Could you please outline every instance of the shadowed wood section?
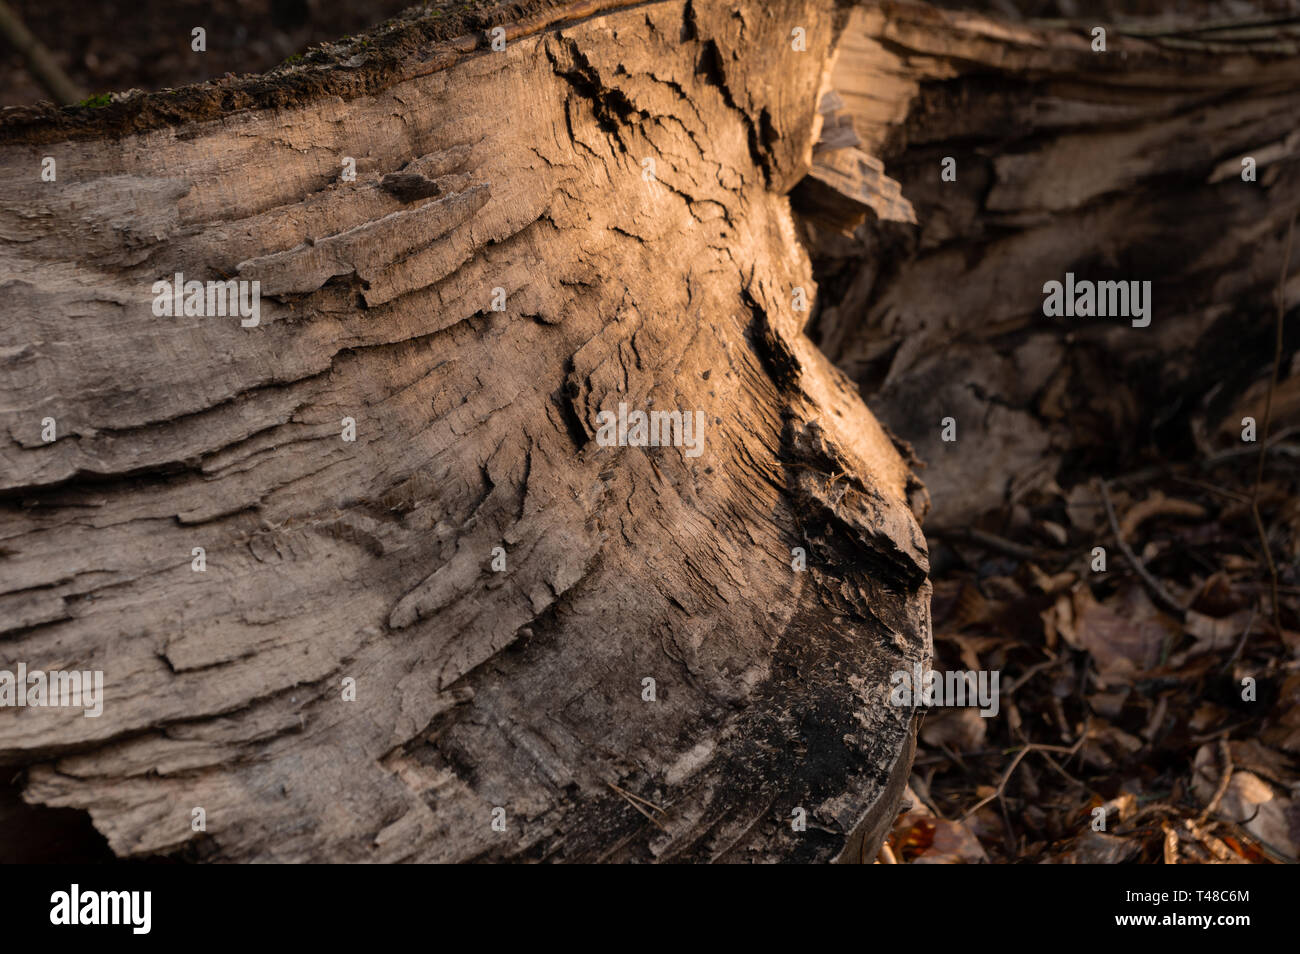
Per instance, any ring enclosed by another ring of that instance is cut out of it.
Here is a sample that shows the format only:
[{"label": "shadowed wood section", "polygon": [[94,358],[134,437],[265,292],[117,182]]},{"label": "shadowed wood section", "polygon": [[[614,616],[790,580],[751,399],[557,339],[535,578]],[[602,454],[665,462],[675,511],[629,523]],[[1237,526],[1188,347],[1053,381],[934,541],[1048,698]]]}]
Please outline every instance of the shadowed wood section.
[{"label": "shadowed wood section", "polygon": [[[578,4],[573,17],[514,31],[503,53],[472,42],[435,70],[414,50],[359,96],[322,92],[205,121],[58,140],[27,124],[0,152],[0,598],[2,659],[37,669],[103,670],[103,716],[56,708],[6,709],[0,719],[0,763],[19,770],[28,803],[86,811],[118,857],[161,854],[220,861],[818,860],[870,858],[893,817],[911,760],[913,712],[888,704],[889,674],[930,658],[928,558],[915,518],[925,495],[851,383],[806,339],[796,301],[817,291],[785,196],[809,170],[836,23],[831,4],[804,0],[759,5],[668,1],[636,5]],[[599,416],[620,408],[702,414],[700,446],[603,446]],[[155,314],[156,282],[259,282],[258,315]],[[56,157],[58,181],[39,180],[43,156]],[[791,829],[794,808],[807,809],[807,830]],[[805,52],[788,42],[794,26],[806,30]]]},{"label": "shadowed wood section", "polygon": [[[1102,470],[1134,448],[1175,443],[1206,458],[1237,438],[1241,391],[1265,372],[1272,360],[1276,286],[1288,222],[1300,207],[1296,120],[1300,112],[1300,71],[1294,20],[1232,25],[1188,18],[1157,27],[1098,21],[1025,25],[912,3],[893,2],[856,8],[846,27],[830,82],[841,96],[865,150],[878,157],[916,211],[917,227],[874,221],[849,240],[825,229],[811,241],[824,305],[810,329],[815,340],[862,388],[877,415],[929,465],[924,475],[935,505],[931,525],[958,528],[1065,475],[1063,461],[1079,472]],[[1128,321],[1048,318],[1043,313],[1044,283],[1064,280],[1068,271],[1084,281],[1151,281],[1151,325],[1136,329]],[[1300,301],[1300,269],[1291,264],[1288,306]],[[1105,53],[1092,50],[1092,26],[1108,27]],[[943,441],[941,420],[956,420],[957,440]],[[1255,181],[1241,178],[1246,156],[1255,160]],[[944,158],[952,158],[955,182],[941,179]]]}]

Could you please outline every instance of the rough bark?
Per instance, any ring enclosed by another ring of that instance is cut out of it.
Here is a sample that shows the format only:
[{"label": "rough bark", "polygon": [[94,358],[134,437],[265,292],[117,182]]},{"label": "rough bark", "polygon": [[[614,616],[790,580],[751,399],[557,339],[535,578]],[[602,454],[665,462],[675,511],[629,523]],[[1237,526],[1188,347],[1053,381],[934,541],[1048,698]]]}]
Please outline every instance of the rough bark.
[{"label": "rough bark", "polygon": [[[823,305],[809,333],[858,382],[880,419],[917,450],[934,505],[927,527],[958,527],[1023,500],[1032,490],[1106,468],[1141,446],[1206,456],[1238,439],[1243,413],[1262,419],[1262,394],[1241,392],[1267,374],[1273,355],[1274,290],[1281,269],[1287,224],[1299,207],[1300,24],[1279,15],[1236,24],[1201,15],[1126,24],[1104,19],[1022,25],[915,4],[893,3],[856,9],[846,29],[832,78],[867,152],[878,158],[915,210],[917,226],[872,220],[849,239],[815,221],[810,228]],[[1043,285],[1069,271],[1089,280],[1145,280],[1153,282],[1153,323],[1144,329],[1112,320],[1048,319],[1043,314]],[[1275,426],[1300,423],[1299,391],[1284,381]],[[1300,270],[1292,266],[1285,296],[1289,308],[1300,299]],[[1091,29],[1106,26],[1107,51],[1093,52]],[[1241,158],[1256,159],[1258,181],[1243,182]],[[941,181],[942,158],[956,159],[957,181]],[[940,421],[956,419],[957,441],[944,442]],[[1288,331],[1287,359],[1300,340]]]},{"label": "rough bark", "polygon": [[[816,291],[786,196],[811,168],[837,22],[829,2],[755,3],[531,4],[490,14],[509,25],[506,51],[411,20],[261,79],[127,99],[99,115],[16,110],[0,128],[0,422],[0,645],[7,668],[104,670],[104,715],[48,707],[0,711],[0,758],[30,804],[85,810],[117,856],[173,855],[208,860],[853,860],[872,855],[894,813],[911,759],[913,711],[888,704],[889,673],[929,660],[927,555],[914,513],[924,493],[849,381],[805,337],[793,290]],[[188,279],[259,279],[263,298],[258,327],[219,317],[155,317],[152,284],[179,271]],[[620,404],[706,413],[705,450],[599,446],[596,414]],[[57,158],[57,182],[40,181],[42,156]],[[356,158],[356,182],[340,181],[342,157]],[[792,547],[807,550],[807,571],[792,571]],[[206,572],[192,570],[192,548],[206,549]],[[805,29],[807,51],[791,49],[792,28]],[[794,808],[807,809],[807,831],[791,827]],[[206,810],[206,832],[192,830],[193,808]],[[355,419],[356,441],[342,440],[342,418]],[[644,678],[656,679],[656,702],[643,701]]]}]

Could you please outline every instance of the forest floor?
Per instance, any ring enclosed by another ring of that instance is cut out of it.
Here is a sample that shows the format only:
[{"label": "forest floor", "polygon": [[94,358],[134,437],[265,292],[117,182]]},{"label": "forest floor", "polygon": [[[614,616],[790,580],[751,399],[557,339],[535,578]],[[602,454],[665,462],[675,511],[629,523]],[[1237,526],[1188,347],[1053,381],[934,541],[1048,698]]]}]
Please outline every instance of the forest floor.
[{"label": "forest floor", "polygon": [[[1291,428],[1274,434],[1260,469],[1262,439],[1207,461],[1134,461],[1132,471],[1104,483],[1096,477],[1016,506],[974,531],[930,540],[935,564],[933,612],[936,671],[999,671],[1001,703],[996,717],[982,718],[977,708],[934,708],[924,713],[911,787],[912,809],[900,817],[882,860],[903,863],[1037,862],[1260,863],[1295,861],[1300,843],[1299,754],[1300,744],[1300,580],[1300,447]],[[1261,535],[1267,535],[1277,574],[1275,585]],[[1092,545],[1106,539],[1104,565]]]}]

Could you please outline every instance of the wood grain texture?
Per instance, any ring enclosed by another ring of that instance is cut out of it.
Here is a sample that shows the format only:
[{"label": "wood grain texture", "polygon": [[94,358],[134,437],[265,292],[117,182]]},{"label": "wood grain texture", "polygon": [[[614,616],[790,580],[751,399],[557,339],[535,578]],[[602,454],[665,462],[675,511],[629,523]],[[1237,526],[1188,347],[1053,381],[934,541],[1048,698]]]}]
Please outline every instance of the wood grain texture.
[{"label": "wood grain texture", "polygon": [[[323,87],[275,106],[256,99],[214,118],[58,138],[25,119],[0,149],[0,656],[36,668],[103,669],[107,688],[102,718],[52,708],[0,713],[0,764],[21,771],[27,802],[86,811],[115,854],[234,861],[702,860],[853,860],[872,855],[895,811],[910,763],[914,712],[887,704],[890,672],[930,658],[928,556],[916,522],[924,491],[848,380],[805,338],[792,290],[816,291],[786,195],[809,170],[837,20],[832,4],[807,0],[757,4],[665,0],[628,7],[597,3],[512,33],[506,49],[402,49],[362,91],[339,96]],[[155,317],[151,285],[180,271],[188,279],[261,281],[261,323],[244,328],[236,317]],[[599,446],[595,415],[618,406],[704,411],[705,450]],[[58,182],[38,181],[42,156],[57,157]],[[339,181],[342,157],[356,159],[356,182]],[[791,51],[791,27],[805,27],[808,50]],[[207,572],[191,571],[191,548],[206,548]],[[807,572],[791,571],[791,548],[807,550]],[[791,830],[793,808],[807,808],[808,831]],[[205,808],[207,832],[191,831],[192,808]],[[342,701],[341,681],[356,679],[357,702]],[[505,548],[507,571],[491,571],[493,548]],[[490,828],[493,807],[506,809],[506,831]],[[643,678],[656,679],[657,701],[642,701]],[[45,417],[57,420],[57,441],[41,440]],[[356,420],[356,442],[340,438],[345,417]]]},{"label": "wood grain texture", "polygon": [[[831,78],[867,151],[878,158],[916,212],[917,226],[872,220],[850,240],[824,229],[812,239],[824,306],[810,330],[815,340],[861,387],[876,414],[929,465],[923,474],[935,504],[931,526],[961,527],[1055,479],[1067,482],[1062,461],[1104,469],[1130,449],[1182,439],[1208,456],[1241,391],[1272,361],[1274,301],[1287,223],[1300,207],[1299,133],[1300,72],[1295,21],[1276,17],[1262,25],[1215,23],[1190,15],[1155,27],[1091,20],[1023,24],[912,3],[894,2],[858,7],[846,28]],[[1043,285],[1069,271],[1089,280],[1145,280],[1154,286],[1152,324],[1136,330],[1128,322],[1052,320],[1043,316]],[[1109,26],[1106,53],[1091,50],[1093,22]],[[951,415],[959,424],[956,442],[943,442],[940,421]],[[1258,181],[1241,181],[1243,156],[1256,158]],[[1300,302],[1300,280],[1293,277],[1286,292],[1289,308]],[[945,156],[956,162],[956,182],[939,177]]]}]

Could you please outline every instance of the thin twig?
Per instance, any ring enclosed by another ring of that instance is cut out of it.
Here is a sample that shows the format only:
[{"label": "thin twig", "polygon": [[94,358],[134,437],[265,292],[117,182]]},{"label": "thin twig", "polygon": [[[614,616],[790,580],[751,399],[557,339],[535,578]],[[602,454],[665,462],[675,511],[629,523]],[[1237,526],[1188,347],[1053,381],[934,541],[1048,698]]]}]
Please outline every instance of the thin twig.
[{"label": "thin twig", "polygon": [[629,791],[623,789],[612,783],[608,783],[616,791],[639,802],[652,810],[662,814],[666,814],[665,809]]},{"label": "thin twig", "polygon": [[663,810],[623,789],[611,782],[606,781],[608,785],[618,794],[624,798],[634,809],[662,831],[667,831],[656,817],[636,802],[640,801],[659,811]]},{"label": "thin twig", "polygon": [[1241,636],[1230,658],[1220,667],[1219,672],[1221,673],[1228,670],[1239,657],[1252,630],[1258,614],[1258,606],[1252,606],[1250,616]]},{"label": "thin twig", "polygon": [[1090,786],[1069,774],[1062,766],[1045,751],[1039,750],[1038,752],[1048,764],[1052,768],[1061,775],[1068,781],[1078,787],[1090,792],[1093,792]]},{"label": "thin twig", "polygon": [[1045,670],[1054,668],[1068,661],[1069,657],[1066,653],[1062,655],[1031,665],[1024,673],[1002,692],[1007,695],[1013,694],[1029,681],[1032,677]]},{"label": "thin twig", "polygon": [[1260,437],[1258,449],[1249,446],[1233,448],[1225,450],[1206,458],[1200,468],[1204,469],[1214,464],[1253,454],[1262,455],[1272,451],[1285,451],[1290,445],[1281,444],[1286,439],[1300,433],[1300,426],[1289,426],[1266,438]]},{"label": "thin twig", "polygon": [[977,803],[962,816],[961,821],[964,821],[985,805],[1004,794],[1006,786],[1013,773],[1025,756],[1031,751],[1064,752],[1073,756],[1089,737],[1086,733],[1071,747],[1067,747],[1034,743],[1029,743],[1022,747],[1004,773],[995,791]]},{"label": "thin twig", "polygon": [[1292,250],[1292,241],[1296,217],[1294,213],[1288,226],[1284,253],[1277,292],[1277,307],[1275,353],[1268,390],[1266,396],[1264,421],[1260,437],[1263,443],[1259,453],[1256,478],[1251,497],[1251,506],[1258,533],[1270,573],[1272,588],[1272,613],[1275,629],[1281,632],[1280,608],[1277,567],[1272,555],[1271,548],[1258,506],[1259,497],[1262,486],[1274,394],[1278,380],[1284,344],[1284,322],[1286,307],[1286,293],[1285,289]]},{"label": "thin twig", "polygon": [[1216,486],[1205,481],[1193,479],[1174,474],[1170,476],[1172,480],[1183,483],[1209,493],[1221,496],[1239,503],[1248,503],[1250,499],[1247,495]]},{"label": "thin twig", "polygon": [[1181,619],[1185,617],[1186,608],[1170,595],[1148,570],[1123,537],[1109,493],[1107,482],[1103,479],[1100,483],[1101,496],[1113,534],[1122,553],[1140,577],[1158,603]]},{"label": "thin twig", "polygon": [[[1212,470],[1215,466],[1250,454],[1279,452],[1294,453],[1295,445],[1282,445],[1282,441],[1300,432],[1300,426],[1291,426],[1281,430],[1270,438],[1259,442],[1259,451],[1252,447],[1231,448],[1194,461],[1170,462],[1145,467],[1113,478],[1109,483],[1118,487],[1127,487],[1144,484],[1154,479],[1168,476],[1178,480],[1181,471],[1190,470],[1203,473]],[[1213,491],[1231,496],[1238,496],[1220,488]],[[1240,495],[1241,499],[1248,501],[1248,497]]]},{"label": "thin twig", "polygon": [[1233,773],[1233,763],[1229,744],[1226,735],[1219,739],[1219,748],[1220,760],[1223,766],[1223,771],[1221,779],[1211,800],[1197,818],[1196,822],[1198,826],[1204,823],[1218,808],[1229,786]]},{"label": "thin twig", "polygon": [[1133,816],[1121,824],[1124,828],[1123,834],[1133,834],[1137,829],[1137,823],[1147,816],[1164,812],[1173,813],[1179,810],[1167,801],[1160,800],[1151,803],[1138,809]]},{"label": "thin twig", "polygon": [[1001,553],[1007,556],[1024,561],[1034,560],[1038,558],[1039,550],[1017,543],[991,533],[972,528],[952,528],[932,530],[930,535],[937,538],[976,545],[988,550]]},{"label": "thin twig", "polygon": [[0,0],[0,36],[4,36],[23,58],[31,75],[62,105],[76,104],[86,96],[61,68],[49,50],[31,33],[17,13],[4,0]]}]

